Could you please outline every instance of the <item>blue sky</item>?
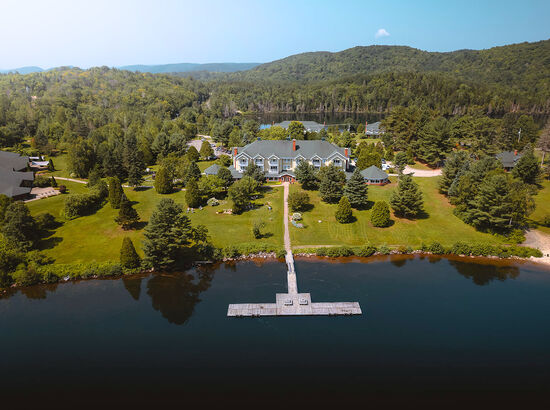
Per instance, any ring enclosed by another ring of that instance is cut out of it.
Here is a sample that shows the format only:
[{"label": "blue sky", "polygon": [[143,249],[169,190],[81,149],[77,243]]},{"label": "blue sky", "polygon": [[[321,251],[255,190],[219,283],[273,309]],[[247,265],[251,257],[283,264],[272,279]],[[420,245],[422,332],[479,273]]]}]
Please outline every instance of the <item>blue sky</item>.
[{"label": "blue sky", "polygon": [[430,51],[449,51],[466,48],[479,49],[519,42],[550,39],[550,1],[528,0],[397,1],[344,0],[330,1],[197,0],[193,1],[179,0],[2,0],[0,6],[0,68],[12,68],[31,65],[46,67],[65,65],[87,67],[100,65],[155,64],[186,62],[265,62],[306,51],[338,51],[358,45],[385,44],[406,45]]}]

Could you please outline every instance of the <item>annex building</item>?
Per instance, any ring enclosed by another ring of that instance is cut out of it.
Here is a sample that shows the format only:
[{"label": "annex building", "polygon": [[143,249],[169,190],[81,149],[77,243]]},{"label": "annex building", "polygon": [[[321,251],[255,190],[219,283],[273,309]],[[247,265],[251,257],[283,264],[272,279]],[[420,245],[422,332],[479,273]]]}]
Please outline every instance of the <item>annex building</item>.
[{"label": "annex building", "polygon": [[0,151],[0,193],[11,198],[22,199],[31,192],[32,186],[34,179],[34,173],[26,171],[29,162],[29,158],[12,152]]}]

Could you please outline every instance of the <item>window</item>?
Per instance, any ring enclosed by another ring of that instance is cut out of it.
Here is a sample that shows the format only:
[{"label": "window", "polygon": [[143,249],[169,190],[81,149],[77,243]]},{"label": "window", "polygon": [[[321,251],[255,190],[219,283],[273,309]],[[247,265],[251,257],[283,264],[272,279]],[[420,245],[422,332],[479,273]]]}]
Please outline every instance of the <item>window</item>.
[{"label": "window", "polygon": [[336,166],[341,166],[341,160],[339,159],[334,159],[333,164]]},{"label": "window", "polygon": [[292,161],[291,159],[283,159],[283,163],[282,168],[284,170],[289,170],[291,169]]},{"label": "window", "polygon": [[270,172],[275,173],[278,171],[278,166],[270,166]]}]

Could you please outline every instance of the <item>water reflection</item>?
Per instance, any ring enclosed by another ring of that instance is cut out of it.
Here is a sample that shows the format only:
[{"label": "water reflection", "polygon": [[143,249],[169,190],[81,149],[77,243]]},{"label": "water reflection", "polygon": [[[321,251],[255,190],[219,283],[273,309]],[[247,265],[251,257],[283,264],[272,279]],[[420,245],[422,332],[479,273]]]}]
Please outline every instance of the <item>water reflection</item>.
[{"label": "water reflection", "polygon": [[122,280],[123,284],[125,288],[134,300],[138,301],[141,293],[141,286],[143,278],[141,277],[123,277]]},{"label": "water reflection", "polygon": [[454,267],[460,275],[472,280],[476,285],[482,286],[487,285],[494,280],[503,281],[507,279],[514,279],[520,275],[520,269],[516,266],[501,266],[486,264],[469,263],[456,260],[449,260],[450,265]]},{"label": "water reflection", "polygon": [[171,323],[180,325],[185,323],[189,319],[193,313],[195,305],[200,302],[199,295],[210,287],[216,265],[205,265],[194,270],[195,275],[186,272],[156,275],[149,280],[147,284],[147,293],[151,298],[153,308],[158,311]]}]

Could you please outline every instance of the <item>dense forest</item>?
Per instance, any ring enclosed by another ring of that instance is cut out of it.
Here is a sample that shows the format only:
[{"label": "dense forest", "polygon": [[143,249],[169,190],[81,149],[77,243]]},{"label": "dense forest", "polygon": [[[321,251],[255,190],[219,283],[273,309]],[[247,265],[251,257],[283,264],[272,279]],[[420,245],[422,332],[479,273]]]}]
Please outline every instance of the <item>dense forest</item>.
[{"label": "dense forest", "polygon": [[385,112],[397,105],[406,105],[433,108],[450,115],[464,114],[473,108],[480,108],[490,115],[502,115],[507,112],[550,113],[550,40],[533,43],[524,43],[492,48],[487,50],[462,50],[446,53],[433,53],[402,46],[379,46],[357,47],[336,53],[321,52],[301,54],[258,66],[250,70],[216,77],[209,84],[213,91],[211,102],[214,107],[223,109],[228,113],[235,110],[305,112],[356,111]]}]

